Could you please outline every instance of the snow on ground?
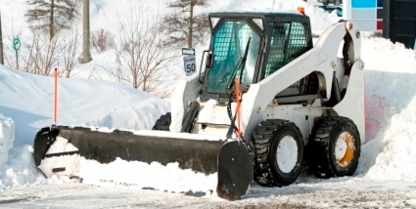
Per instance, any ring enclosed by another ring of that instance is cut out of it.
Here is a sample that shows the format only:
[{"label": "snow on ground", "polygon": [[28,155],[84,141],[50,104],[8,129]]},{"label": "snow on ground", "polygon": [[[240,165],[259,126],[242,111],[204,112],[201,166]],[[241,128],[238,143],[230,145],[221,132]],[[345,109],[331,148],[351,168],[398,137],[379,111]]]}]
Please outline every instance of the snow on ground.
[{"label": "snow on ground", "polygon": [[[416,158],[412,151],[416,145],[415,96],[416,89],[412,81],[416,80],[416,56],[414,51],[406,49],[400,44],[394,44],[382,38],[363,38],[362,53],[365,62],[366,90],[366,143],[362,147],[360,162],[354,177],[347,177],[324,180],[314,178],[308,173],[304,171],[295,184],[282,188],[263,188],[254,184],[242,201],[232,202],[225,201],[215,196],[216,174],[207,176],[179,169],[177,164],[162,166],[157,163],[148,164],[137,162],[127,162],[119,159],[107,165],[102,165],[92,161],[80,160],[84,167],[84,178],[81,184],[74,180],[59,178],[45,179],[35,168],[32,157],[34,136],[40,127],[52,125],[52,78],[24,73],[4,66],[0,66],[0,139],[10,144],[14,136],[3,134],[12,132],[13,120],[15,125],[14,143],[7,157],[0,158],[4,163],[0,165],[0,208],[32,208],[36,207],[63,208],[100,208],[104,207],[119,208],[229,208],[252,207],[267,208],[271,207],[288,208],[391,207],[416,208]],[[107,81],[78,79],[59,79],[59,109],[58,124],[79,125],[136,130],[150,129],[158,117],[170,109],[169,100],[162,100],[126,86]],[[241,0],[230,1],[216,0],[203,11],[235,10],[246,11],[288,11],[299,5],[306,6],[306,14],[311,17],[313,28],[321,29],[336,21],[337,17],[310,6],[301,0],[288,1],[284,0],[257,1]],[[92,27],[104,27],[112,24],[112,30],[117,31],[117,17],[123,18],[123,13],[132,1],[113,1],[94,0],[92,8]],[[6,4],[2,8],[2,22],[6,29],[6,45],[18,31],[25,33],[24,22],[19,20],[21,13],[11,12],[26,7],[23,1],[4,0]],[[163,11],[164,1],[139,1],[150,11]],[[94,62],[83,66],[77,70],[89,70],[111,58],[102,56],[97,60],[93,53]],[[195,47],[200,51],[206,47],[202,44]],[[180,62],[175,62],[176,68],[180,69]],[[10,32],[11,27],[13,22],[14,34]],[[109,22],[103,21],[107,17]]]}]

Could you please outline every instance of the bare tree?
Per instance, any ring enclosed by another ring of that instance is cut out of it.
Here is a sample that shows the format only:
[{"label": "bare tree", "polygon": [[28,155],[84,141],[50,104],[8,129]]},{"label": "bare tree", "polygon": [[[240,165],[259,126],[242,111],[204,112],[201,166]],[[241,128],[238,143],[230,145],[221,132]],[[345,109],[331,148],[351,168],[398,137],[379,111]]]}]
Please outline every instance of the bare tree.
[{"label": "bare tree", "polygon": [[99,53],[106,51],[107,49],[114,48],[115,44],[113,35],[108,31],[104,29],[100,29],[95,31],[92,33],[92,47],[96,49]]},{"label": "bare tree", "polygon": [[163,21],[161,25],[160,29],[163,33],[169,37],[167,41],[164,42],[165,45],[177,45],[188,44],[188,48],[192,48],[194,41],[198,41],[203,42],[202,37],[204,33],[208,30],[209,26],[207,15],[203,13],[195,15],[194,7],[199,6],[204,6],[208,5],[207,0],[177,0],[177,2],[169,4],[169,7],[175,9],[175,13],[171,15],[166,16]]},{"label": "bare tree", "polygon": [[31,73],[45,75],[52,75],[54,68],[59,66],[59,59],[62,55],[65,49],[63,46],[63,41],[57,37],[54,37],[51,41],[45,34],[34,31],[33,32],[32,44],[28,44],[28,57],[24,60],[26,64],[23,70]]},{"label": "bare tree", "polygon": [[71,74],[76,66],[78,66],[76,55],[78,43],[80,38],[76,32],[72,37],[68,37],[68,39],[64,40],[62,48],[63,48],[63,57],[64,65],[63,70],[64,76],[68,78],[71,77]]},{"label": "bare tree", "polygon": [[177,56],[173,51],[165,48],[161,48],[160,33],[155,29],[149,27],[148,23],[139,22],[139,17],[133,13],[127,23],[119,22],[123,26],[120,32],[120,45],[117,59],[120,64],[114,70],[110,70],[110,73],[120,82],[149,93],[157,95],[161,97],[165,97],[171,92],[166,90],[166,86],[161,92],[161,88],[169,78],[169,74],[167,70],[167,63]]},{"label": "bare tree", "polygon": [[27,16],[32,29],[37,30],[48,31],[50,40],[52,40],[54,36],[58,31],[62,29],[66,29],[70,28],[71,23],[79,14],[78,8],[79,4],[79,0],[27,0],[28,4],[33,7],[26,12],[25,16]]}]

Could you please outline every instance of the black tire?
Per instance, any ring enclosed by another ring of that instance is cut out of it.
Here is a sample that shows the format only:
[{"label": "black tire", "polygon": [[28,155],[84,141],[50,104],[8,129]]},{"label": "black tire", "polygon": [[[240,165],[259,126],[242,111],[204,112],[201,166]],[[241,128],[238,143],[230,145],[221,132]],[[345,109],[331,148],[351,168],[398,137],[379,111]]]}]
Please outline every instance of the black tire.
[{"label": "black tire", "polygon": [[[309,140],[309,147],[311,152],[310,161],[310,168],[316,177],[321,178],[337,177],[353,175],[358,165],[360,155],[361,143],[359,132],[355,124],[349,118],[337,116],[329,116],[322,119],[313,130]],[[337,154],[336,150],[338,150],[338,160],[337,158]],[[343,147],[345,145],[345,153]]]},{"label": "black tire", "polygon": [[153,130],[170,131],[169,126],[170,128],[171,120],[171,113],[169,112],[160,117],[155,123],[155,124],[152,129]]},{"label": "black tire", "polygon": [[[254,178],[259,185],[266,186],[285,186],[295,182],[301,170],[304,152],[304,145],[301,133],[294,123],[286,120],[273,119],[264,121],[257,125],[253,131],[252,138],[254,157]],[[279,166],[277,155],[279,144],[280,146],[283,138],[286,144],[288,142],[291,146],[296,145],[297,150],[295,154],[296,158],[296,162],[292,161],[288,163],[289,167]]]}]

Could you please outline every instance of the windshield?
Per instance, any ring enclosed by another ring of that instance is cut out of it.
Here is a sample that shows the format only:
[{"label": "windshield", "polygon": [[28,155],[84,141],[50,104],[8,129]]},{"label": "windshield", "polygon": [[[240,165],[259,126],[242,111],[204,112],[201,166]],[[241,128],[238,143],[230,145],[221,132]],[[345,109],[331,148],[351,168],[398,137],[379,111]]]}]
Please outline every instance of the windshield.
[{"label": "windshield", "polygon": [[213,66],[208,72],[206,83],[206,89],[208,93],[222,94],[227,92],[226,89],[228,83],[233,79],[234,70],[236,74],[235,78],[240,78],[240,69],[236,69],[237,65],[241,62],[245,52],[248,40],[251,40],[247,52],[247,58],[244,65],[241,83],[249,85],[251,84],[254,76],[256,60],[259,52],[260,39],[259,35],[254,32],[246,22],[242,21],[230,20],[222,22],[213,37],[212,45],[211,47],[213,52],[214,58]]}]

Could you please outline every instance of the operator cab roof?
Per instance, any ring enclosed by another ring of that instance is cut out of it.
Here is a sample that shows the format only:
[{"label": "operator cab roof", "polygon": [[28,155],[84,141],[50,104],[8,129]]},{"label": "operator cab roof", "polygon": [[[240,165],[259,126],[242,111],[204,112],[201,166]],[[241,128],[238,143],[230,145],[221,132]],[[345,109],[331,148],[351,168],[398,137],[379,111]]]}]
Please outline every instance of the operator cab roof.
[{"label": "operator cab roof", "polygon": [[260,30],[263,31],[267,28],[263,26],[277,21],[279,22],[283,21],[286,22],[290,22],[295,21],[305,23],[310,23],[309,17],[300,13],[280,12],[273,13],[271,12],[220,12],[216,13],[212,13],[208,14],[211,28],[213,31],[217,24],[220,19],[225,19],[244,20],[248,22],[254,21],[258,26]]},{"label": "operator cab roof", "polygon": [[279,12],[274,13],[268,12],[221,12],[217,12],[215,13],[211,13],[210,12],[209,17],[213,17],[234,18],[243,18],[241,19],[248,18],[261,18],[267,20],[272,20],[284,18],[285,19],[302,19],[306,21],[309,21],[309,17],[305,15],[299,13]]}]

